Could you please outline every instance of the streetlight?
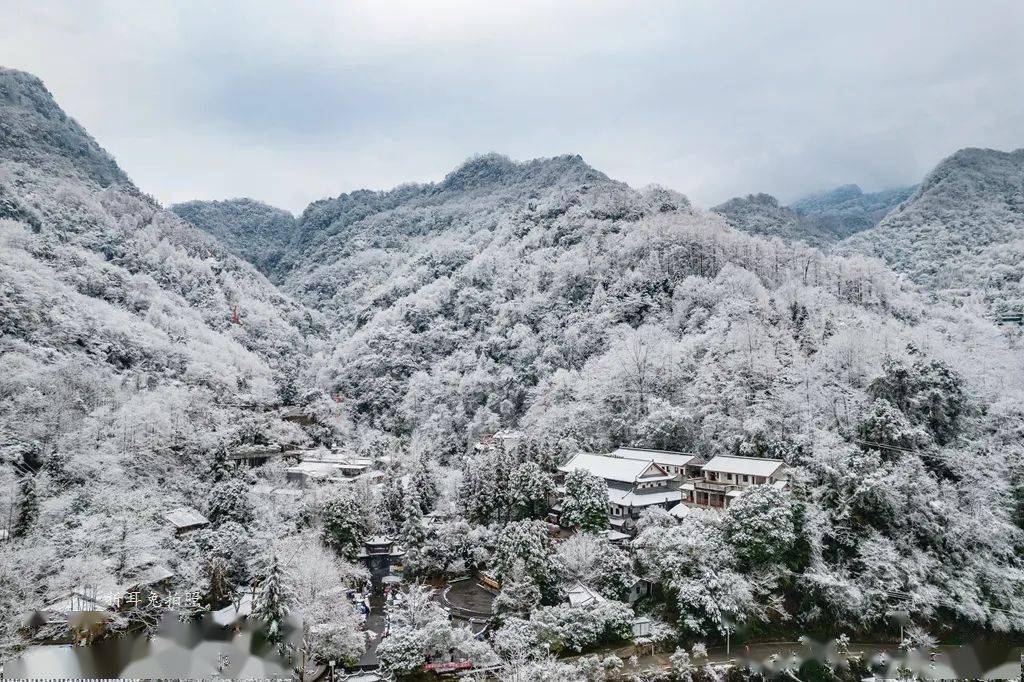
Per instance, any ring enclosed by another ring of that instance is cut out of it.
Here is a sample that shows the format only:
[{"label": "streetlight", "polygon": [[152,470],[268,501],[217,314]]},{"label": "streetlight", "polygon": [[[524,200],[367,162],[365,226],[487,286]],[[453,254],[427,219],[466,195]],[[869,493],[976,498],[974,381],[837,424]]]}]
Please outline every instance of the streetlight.
[{"label": "streetlight", "polygon": [[336,663],[334,659],[329,660],[330,678],[329,676],[330,682],[334,682],[334,671]]},{"label": "streetlight", "polygon": [[731,654],[731,632],[734,626],[733,617],[732,613],[728,611],[722,611],[721,616],[722,623],[725,627],[726,631],[727,645],[726,653],[728,658]]},{"label": "streetlight", "polygon": [[889,612],[899,624],[900,628],[900,646],[903,646],[905,639],[904,625],[909,621],[910,615],[908,611],[904,610],[895,610]]}]

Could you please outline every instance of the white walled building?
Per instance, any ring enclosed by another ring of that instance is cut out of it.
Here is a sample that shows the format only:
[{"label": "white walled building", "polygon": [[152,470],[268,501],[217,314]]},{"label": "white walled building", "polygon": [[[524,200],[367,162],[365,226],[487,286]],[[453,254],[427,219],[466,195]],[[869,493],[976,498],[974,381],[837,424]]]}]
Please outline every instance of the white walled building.
[{"label": "white walled building", "polygon": [[585,453],[580,453],[558,468],[564,474],[579,468],[605,480],[608,486],[609,514],[613,526],[631,526],[645,508],[653,506],[661,506],[667,509],[680,499],[676,476],[652,460],[637,459]]},{"label": "white walled building", "polygon": [[788,481],[788,469],[782,460],[737,456],[716,456],[703,465],[701,478],[683,484],[680,488],[682,502],[687,504],[703,507],[724,508],[751,486],[769,484],[785,487]]}]

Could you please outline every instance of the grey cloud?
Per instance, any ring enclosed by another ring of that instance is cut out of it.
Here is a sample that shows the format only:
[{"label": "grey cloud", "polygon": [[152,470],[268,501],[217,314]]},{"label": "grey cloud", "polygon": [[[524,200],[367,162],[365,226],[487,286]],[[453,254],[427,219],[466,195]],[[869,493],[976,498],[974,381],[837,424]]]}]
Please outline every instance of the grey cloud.
[{"label": "grey cloud", "polygon": [[0,62],[41,76],[65,109],[87,127],[136,181],[163,201],[250,196],[297,211],[314,199],[361,187],[386,188],[403,182],[437,179],[471,154],[496,150],[520,159],[574,152],[612,176],[637,185],[656,182],[676,188],[705,206],[753,190],[775,193],[785,200],[849,181],[870,189],[915,182],[940,159],[964,145],[1014,149],[1024,144],[1024,117],[1019,93],[1024,81],[1024,6],[1010,1],[971,6],[961,2],[905,3],[614,3],[610,2],[438,3],[7,3],[0,12]]}]

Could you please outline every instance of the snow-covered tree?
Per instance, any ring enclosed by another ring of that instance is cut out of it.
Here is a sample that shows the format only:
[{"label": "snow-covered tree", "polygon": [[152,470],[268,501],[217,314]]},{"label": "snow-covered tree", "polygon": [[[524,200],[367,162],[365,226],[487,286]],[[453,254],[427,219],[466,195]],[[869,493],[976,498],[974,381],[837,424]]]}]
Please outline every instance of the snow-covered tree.
[{"label": "snow-covered tree", "polygon": [[346,490],[335,492],[332,498],[325,503],[321,511],[322,534],[324,541],[344,556],[351,557],[360,549],[367,534],[369,521],[364,506],[357,500],[355,491]]},{"label": "snow-covered tree", "polygon": [[610,599],[623,599],[632,585],[634,578],[631,559],[626,552],[612,545],[605,539],[592,534],[577,533],[556,545],[552,560],[556,572],[566,586],[578,582],[596,589],[604,596]]},{"label": "snow-covered tree", "polygon": [[405,550],[405,564],[413,574],[420,571],[420,558],[427,536],[424,528],[422,506],[418,494],[414,489],[406,498],[405,519],[401,529],[401,540]]},{"label": "snow-covered tree", "polygon": [[384,669],[397,676],[410,675],[419,669],[429,657],[453,655],[480,665],[494,665],[498,659],[489,646],[476,640],[471,631],[466,628],[453,628],[444,609],[434,600],[432,590],[420,585],[412,585],[401,600],[388,612],[391,618],[389,633],[378,645],[376,652]]},{"label": "snow-covered tree", "polygon": [[562,513],[559,521],[564,525],[586,531],[602,530],[608,527],[608,500],[607,485],[604,480],[584,470],[579,469],[567,473],[565,480],[565,492],[562,498]]},{"label": "snow-covered tree", "polygon": [[554,492],[554,481],[550,475],[543,471],[538,463],[531,461],[524,461],[517,466],[512,473],[509,483],[508,499],[510,504],[514,507],[513,516],[515,520],[526,519],[541,519],[546,515],[550,506],[550,499]]},{"label": "snow-covered tree", "polygon": [[379,515],[386,530],[391,534],[397,536],[405,522],[406,500],[406,492],[401,477],[388,477],[380,488],[379,495]]},{"label": "snow-covered tree", "polygon": [[493,603],[493,611],[498,617],[515,616],[527,618],[532,610],[539,605],[541,598],[540,591],[530,575],[526,571],[523,562],[518,560],[514,563],[512,573],[502,582],[502,589]]},{"label": "snow-covered tree", "polygon": [[294,601],[294,593],[289,583],[289,579],[284,572],[276,555],[271,562],[270,569],[258,591],[251,611],[254,618],[264,623],[267,640],[274,643],[282,643],[284,636],[283,630],[285,623],[285,619],[290,612]]},{"label": "snow-covered tree", "polygon": [[28,535],[40,512],[39,496],[36,485],[36,479],[34,475],[26,473],[21,476],[19,483],[19,491],[16,516],[14,522],[12,536],[17,537],[24,537]]},{"label": "snow-covered tree", "polygon": [[354,584],[365,577],[365,570],[340,560],[324,547],[313,533],[289,538],[278,548],[288,552],[286,570],[291,588],[290,615],[300,623],[300,632],[293,654],[293,665],[300,679],[304,678],[307,669],[316,663],[325,664],[332,659],[343,665],[354,663],[365,649],[365,639],[362,629],[363,618],[344,594],[345,583]]},{"label": "snow-covered tree", "polygon": [[249,485],[239,478],[233,477],[223,479],[212,486],[207,511],[207,516],[212,524],[216,526],[228,521],[232,521],[245,527],[250,525],[254,518],[255,511],[251,496]]},{"label": "snow-covered tree", "polygon": [[779,566],[791,551],[796,538],[793,520],[793,511],[789,494],[767,485],[752,487],[733,501],[726,513],[723,530],[744,568]]},{"label": "snow-covered tree", "polygon": [[554,583],[554,572],[549,553],[549,544],[546,527],[542,522],[525,520],[509,523],[496,535],[493,559],[493,567],[502,581],[519,575],[529,576],[540,591],[543,598],[547,599],[551,597]]}]

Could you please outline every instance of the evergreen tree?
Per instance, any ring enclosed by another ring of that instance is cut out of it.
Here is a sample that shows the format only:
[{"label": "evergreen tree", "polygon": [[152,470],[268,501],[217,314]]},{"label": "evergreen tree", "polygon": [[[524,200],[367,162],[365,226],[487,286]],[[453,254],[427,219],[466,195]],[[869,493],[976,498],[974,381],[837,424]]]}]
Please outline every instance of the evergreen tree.
[{"label": "evergreen tree", "polygon": [[428,513],[433,509],[440,493],[440,489],[434,473],[435,465],[424,455],[415,462],[410,473],[410,487],[415,494],[420,505],[422,513]]},{"label": "evergreen tree", "polygon": [[500,617],[514,616],[523,618],[527,618],[532,610],[539,605],[541,598],[541,593],[532,577],[527,573],[525,565],[521,559],[516,559],[513,564],[512,573],[503,582],[501,591],[495,600],[492,607],[495,614]]},{"label": "evergreen tree", "polygon": [[379,515],[386,530],[393,536],[398,535],[403,526],[406,514],[405,489],[400,477],[395,476],[386,479],[380,489],[379,506]]},{"label": "evergreen tree", "polygon": [[279,644],[283,641],[283,627],[285,618],[289,614],[293,600],[293,594],[282,569],[276,556],[274,556],[265,579],[258,592],[252,611],[253,617],[264,622],[266,627],[266,634],[268,641]]},{"label": "evergreen tree", "polygon": [[14,522],[13,533],[14,537],[26,537],[30,529],[39,516],[40,506],[35,477],[27,472],[21,476],[17,515]]},{"label": "evergreen tree", "polygon": [[405,563],[413,574],[419,570],[418,564],[426,539],[426,534],[423,524],[422,507],[417,494],[410,494],[407,499],[405,519],[401,531],[401,539],[405,549]]},{"label": "evergreen tree", "polygon": [[251,499],[248,485],[239,478],[223,479],[212,487],[206,515],[214,526],[218,526],[228,521],[233,521],[243,526],[248,526],[253,520],[255,516],[255,508]]},{"label": "evergreen tree", "polygon": [[364,510],[353,498],[351,494],[345,493],[326,503],[322,511],[322,531],[324,542],[333,547],[343,555],[352,558],[361,546],[368,531],[368,520]]},{"label": "evergreen tree", "polygon": [[602,538],[594,565],[595,573],[594,587],[606,598],[623,601],[627,596],[635,578],[632,569],[632,560],[626,552],[610,543]]},{"label": "evergreen tree", "polygon": [[596,531],[608,528],[608,502],[607,485],[604,480],[584,470],[575,470],[568,473],[565,480],[565,492],[562,503],[561,523],[566,526],[578,528],[583,531]]},{"label": "evergreen tree", "polygon": [[227,447],[223,444],[218,444],[214,449],[210,467],[210,482],[215,485],[223,481],[234,477],[236,473],[233,465],[230,459]]},{"label": "evergreen tree", "polygon": [[514,471],[509,482],[509,497],[512,504],[512,515],[515,520],[530,518],[544,518],[549,508],[549,498],[554,492],[555,486],[552,477],[544,472],[538,464],[532,461],[522,462]]},{"label": "evergreen tree", "polygon": [[749,568],[777,563],[789,556],[795,539],[793,514],[789,494],[767,485],[753,486],[730,505],[724,519],[725,536],[734,548],[742,565]]},{"label": "evergreen tree", "polygon": [[813,551],[807,526],[807,514],[808,508],[803,484],[799,482],[794,482],[793,486],[791,510],[793,534],[794,538],[787,557],[787,564],[792,572],[801,573],[809,566],[813,557]]},{"label": "evergreen tree", "polygon": [[496,539],[494,554],[492,558],[494,568],[502,581],[517,579],[520,570],[525,575],[529,575],[540,591],[543,598],[548,599],[553,598],[555,574],[549,551],[549,541],[546,527],[542,522],[525,520],[509,523],[501,530]]},{"label": "evergreen tree", "polygon": [[884,459],[896,459],[895,452],[887,448],[914,449],[924,445],[928,439],[925,433],[911,424],[903,413],[883,397],[875,400],[869,411],[859,425],[857,431],[860,438],[872,444],[864,446],[873,449],[878,445]]},{"label": "evergreen tree", "polygon": [[495,521],[501,510],[498,503],[499,493],[496,476],[495,460],[491,452],[467,458],[459,493],[460,503],[467,519],[474,523],[487,524]]}]

